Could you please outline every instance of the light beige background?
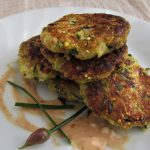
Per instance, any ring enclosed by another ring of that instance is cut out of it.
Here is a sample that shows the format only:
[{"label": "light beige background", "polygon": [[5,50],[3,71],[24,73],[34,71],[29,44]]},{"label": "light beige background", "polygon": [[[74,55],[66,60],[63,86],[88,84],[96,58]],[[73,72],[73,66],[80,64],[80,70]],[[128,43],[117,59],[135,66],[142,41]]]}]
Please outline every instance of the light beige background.
[{"label": "light beige background", "polygon": [[33,9],[43,8],[57,6],[77,6],[90,7],[94,7],[113,10],[120,12],[122,12],[129,15],[139,17],[137,18],[141,18],[147,21],[150,21],[150,0],[0,0],[0,18],[16,13]]}]

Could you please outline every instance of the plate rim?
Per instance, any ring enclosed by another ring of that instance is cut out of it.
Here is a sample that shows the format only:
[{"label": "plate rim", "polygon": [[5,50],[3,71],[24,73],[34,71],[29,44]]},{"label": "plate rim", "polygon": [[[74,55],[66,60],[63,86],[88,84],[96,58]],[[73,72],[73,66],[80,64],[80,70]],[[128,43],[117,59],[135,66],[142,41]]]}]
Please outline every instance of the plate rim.
[{"label": "plate rim", "polygon": [[16,17],[21,15],[25,15],[29,13],[32,13],[38,11],[47,11],[51,9],[60,9],[58,8],[65,9],[74,9],[79,10],[84,9],[88,9],[92,10],[93,9],[98,10],[103,13],[105,13],[117,15],[123,16],[123,17],[136,20],[137,21],[139,21],[150,25],[150,21],[147,21],[141,18],[135,17],[137,16],[128,15],[122,12],[112,10],[108,9],[104,9],[96,7],[90,7],[74,6],[66,6],[68,7],[62,6],[57,6],[53,7],[39,8],[38,8],[27,10],[20,12],[14,13],[10,15],[2,17],[1,19],[0,17],[0,23],[2,23],[4,21],[13,17]]},{"label": "plate rim", "polygon": [[55,7],[41,8],[37,9],[29,10],[23,12],[19,12],[5,17],[1,19],[0,18],[0,23],[7,21],[10,19],[13,19],[13,17],[17,17],[15,18],[22,16],[22,15],[26,15],[37,11],[38,12],[43,11],[47,11],[61,8],[62,9],[64,8],[71,9],[69,8],[73,9],[75,8],[77,10],[84,9],[82,8],[87,9],[93,10],[91,9],[99,10],[100,12],[104,12],[108,13],[107,12],[118,15],[122,16],[128,19],[130,19],[134,21],[140,22],[145,24],[146,23],[147,25],[147,22],[149,26],[150,24],[150,22],[148,22],[144,20],[137,18],[136,17],[127,15],[123,13],[110,10],[106,9],[102,9],[90,7],[65,7],[61,6],[63,7]]}]

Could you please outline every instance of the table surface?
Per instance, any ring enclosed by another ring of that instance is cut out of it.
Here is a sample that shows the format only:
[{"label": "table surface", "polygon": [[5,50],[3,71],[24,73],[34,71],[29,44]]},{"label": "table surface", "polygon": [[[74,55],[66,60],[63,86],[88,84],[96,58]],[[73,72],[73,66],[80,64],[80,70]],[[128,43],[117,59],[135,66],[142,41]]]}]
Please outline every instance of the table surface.
[{"label": "table surface", "polygon": [[61,6],[70,7],[68,6],[73,6],[92,7],[106,9],[112,10],[125,13],[126,14],[140,18],[147,21],[150,21],[150,0],[0,0],[0,18],[16,13],[25,11],[33,9],[43,8]]}]

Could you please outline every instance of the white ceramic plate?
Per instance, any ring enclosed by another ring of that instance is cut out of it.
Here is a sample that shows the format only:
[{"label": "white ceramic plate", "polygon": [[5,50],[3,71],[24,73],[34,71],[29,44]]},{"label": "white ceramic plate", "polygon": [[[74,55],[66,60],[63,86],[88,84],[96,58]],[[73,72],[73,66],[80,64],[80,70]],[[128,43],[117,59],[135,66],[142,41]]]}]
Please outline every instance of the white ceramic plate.
[{"label": "white ceramic plate", "polygon": [[[99,13],[104,12],[122,16],[128,19],[132,27],[131,31],[129,35],[128,42],[129,52],[135,56],[143,67],[150,67],[150,28],[150,24],[144,21],[131,17],[125,15],[120,13],[114,12],[108,10],[104,10],[92,8],[71,7],[67,8],[61,7],[52,8],[36,10],[18,14],[11,16],[5,18],[0,20],[0,76],[5,72],[7,64],[17,59],[18,48],[20,43],[21,42],[35,35],[40,34],[42,27],[47,25],[47,24],[56,20],[66,14],[71,13]],[[25,139],[29,133],[27,131],[15,126],[8,122],[2,113],[0,111],[0,149],[7,150],[14,150],[25,141]],[[130,136],[130,140],[126,145],[126,150],[150,150],[150,141],[149,143],[150,135],[150,130],[144,132],[134,129],[129,132]],[[64,143],[59,146],[54,146],[50,139],[48,142],[43,145],[32,147],[28,150],[51,150],[49,149],[58,150],[71,150],[72,148]],[[6,99],[11,99],[9,92],[7,92]],[[11,108],[12,111],[15,111],[15,108]]]}]

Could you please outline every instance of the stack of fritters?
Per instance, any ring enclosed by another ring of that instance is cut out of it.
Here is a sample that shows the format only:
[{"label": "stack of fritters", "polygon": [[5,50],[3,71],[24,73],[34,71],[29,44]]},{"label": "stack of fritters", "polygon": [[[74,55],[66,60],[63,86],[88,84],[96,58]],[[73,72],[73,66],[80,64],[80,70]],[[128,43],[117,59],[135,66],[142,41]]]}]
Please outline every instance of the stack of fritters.
[{"label": "stack of fritters", "polygon": [[150,96],[150,78],[146,70],[139,66],[133,57],[128,54],[128,49],[126,45],[127,37],[130,30],[130,24],[124,19],[118,16],[106,14],[70,14],[49,25],[43,29],[40,36],[36,36],[21,44],[19,54],[19,65],[20,71],[27,79],[37,79],[40,81],[46,81],[51,86],[53,85],[59,96],[63,97],[69,100],[81,100],[92,110],[94,114],[107,120],[112,124],[118,126],[125,128],[130,128],[136,126],[146,126],[150,121]]}]

